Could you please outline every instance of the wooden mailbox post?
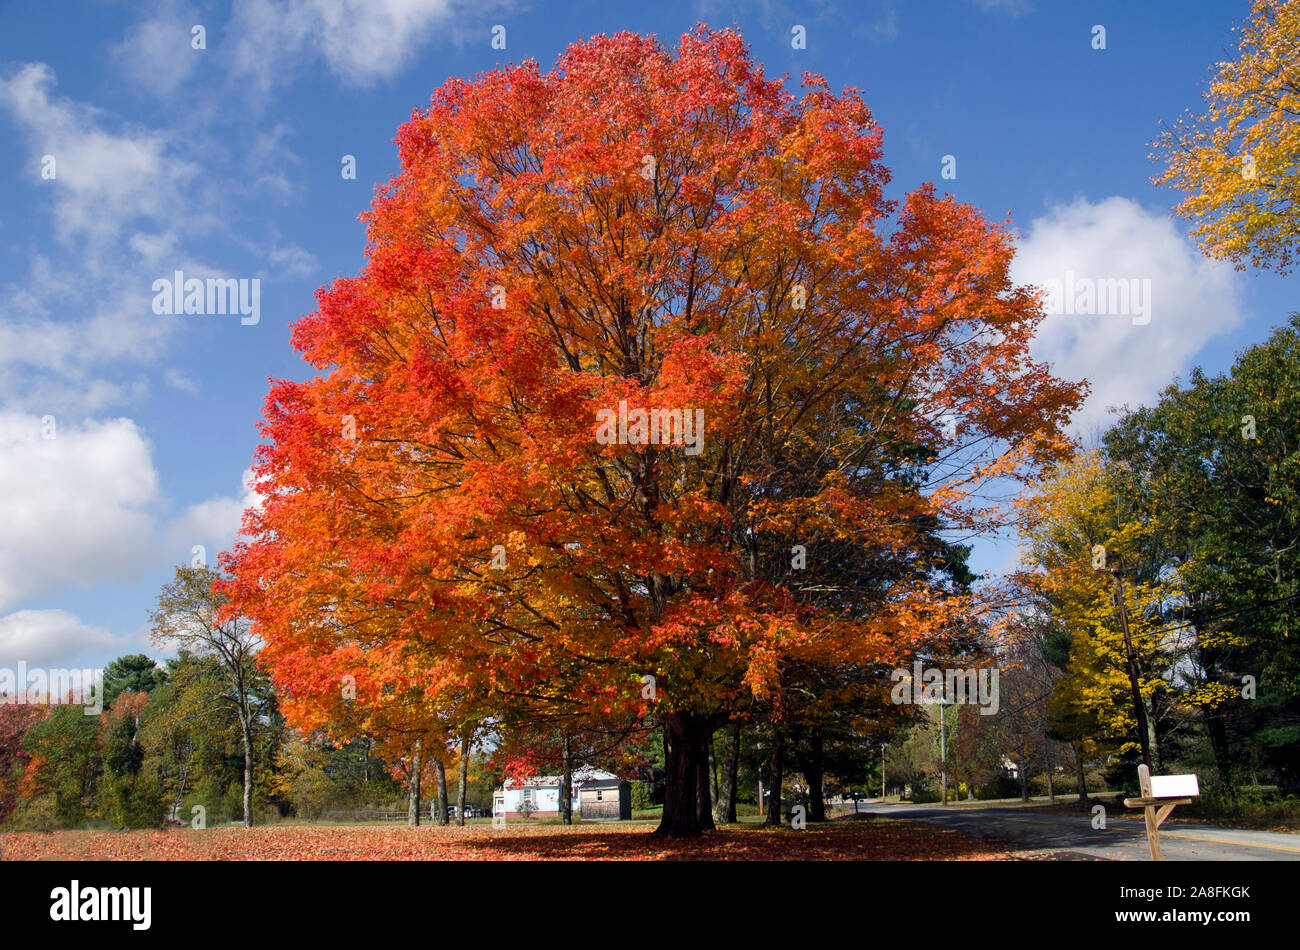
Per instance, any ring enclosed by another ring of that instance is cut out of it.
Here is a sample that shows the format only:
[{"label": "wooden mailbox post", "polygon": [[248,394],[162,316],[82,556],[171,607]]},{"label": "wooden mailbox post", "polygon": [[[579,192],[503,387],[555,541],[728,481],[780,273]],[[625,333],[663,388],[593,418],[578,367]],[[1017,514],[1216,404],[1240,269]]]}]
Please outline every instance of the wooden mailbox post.
[{"label": "wooden mailbox post", "polygon": [[1200,794],[1196,775],[1151,776],[1147,764],[1141,764],[1138,768],[1141,797],[1125,799],[1124,803],[1127,808],[1144,808],[1145,827],[1152,860],[1162,860],[1159,838],[1159,827],[1177,804],[1190,804],[1193,797]]}]

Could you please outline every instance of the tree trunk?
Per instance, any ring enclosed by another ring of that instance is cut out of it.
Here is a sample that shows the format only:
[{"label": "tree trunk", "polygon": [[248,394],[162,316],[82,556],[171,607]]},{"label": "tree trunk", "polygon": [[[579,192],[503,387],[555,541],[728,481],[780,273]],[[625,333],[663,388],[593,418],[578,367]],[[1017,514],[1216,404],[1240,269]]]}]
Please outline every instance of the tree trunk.
[{"label": "tree trunk", "polygon": [[448,804],[448,796],[445,766],[441,759],[434,759],[437,793],[437,802],[439,818],[439,824],[446,826],[450,823]]},{"label": "tree trunk", "polygon": [[1029,801],[1028,780],[1026,764],[1026,755],[1022,746],[1019,756],[1019,775],[1021,790],[1021,800],[1025,802]]},{"label": "tree trunk", "polygon": [[718,782],[718,793],[715,799],[713,812],[714,822],[727,824],[736,822],[736,802],[738,763],[740,740],[740,727],[738,723],[731,723],[726,726],[720,776]]},{"label": "tree trunk", "polygon": [[808,821],[824,822],[826,818],[825,803],[823,795],[824,765],[823,739],[819,731],[814,730],[810,739],[810,753],[804,768],[804,776],[809,786],[809,806]]},{"label": "tree trunk", "polygon": [[663,720],[665,755],[665,795],[661,823],[654,833],[659,836],[690,837],[715,829],[708,792],[708,750],[712,734],[718,725],[719,717],[689,712],[674,712],[665,715]]},{"label": "tree trunk", "polygon": [[471,754],[471,732],[467,730],[462,734],[458,780],[457,825],[464,826],[466,809],[467,795],[468,765]]},{"label": "tree trunk", "polygon": [[252,776],[253,762],[251,732],[251,723],[246,709],[240,716],[244,755],[243,800],[243,820],[246,827],[252,827]]},{"label": "tree trunk", "polygon": [[174,812],[178,819],[180,816],[180,810],[182,806],[186,788],[189,764],[188,760],[180,767],[179,776],[179,785],[174,807]]},{"label": "tree trunk", "polygon": [[408,774],[408,826],[419,827],[421,815],[421,766],[420,743],[418,739],[411,756]]},{"label": "tree trunk", "polygon": [[712,815],[713,801],[710,786],[710,772],[707,758],[712,742],[712,737],[716,727],[716,722],[710,728],[703,742],[703,753],[705,757],[703,765],[697,772],[696,806],[698,822],[704,827],[715,828]]},{"label": "tree trunk", "polygon": [[1156,719],[1156,700],[1153,695],[1150,702],[1145,702],[1148,739],[1151,758],[1151,774],[1161,774],[1163,770],[1161,758],[1161,744],[1157,736]]},{"label": "tree trunk", "polygon": [[1075,754],[1077,773],[1077,790],[1080,803],[1085,803],[1089,800],[1086,788],[1086,780],[1082,748],[1082,743],[1077,743],[1073,746]]},{"label": "tree trunk", "polygon": [[1227,733],[1222,713],[1218,709],[1204,708],[1204,715],[1215,761],[1221,780],[1225,782],[1229,781],[1232,772]]},{"label": "tree trunk", "polygon": [[1045,755],[1047,763],[1046,775],[1049,801],[1054,803],[1055,799],[1053,774],[1054,768],[1054,761],[1051,752],[1051,740],[1047,739],[1045,745]]},{"label": "tree trunk", "polygon": [[567,734],[563,737],[562,752],[562,776],[559,803],[560,821],[565,825],[572,825],[572,762],[570,738]]},{"label": "tree trunk", "polygon": [[770,826],[781,826],[781,790],[783,782],[784,758],[783,742],[778,728],[774,727],[772,733],[772,742],[769,757],[768,782],[769,786],[769,802],[766,823]]},{"label": "tree trunk", "polygon": [[715,823],[717,820],[716,811],[717,805],[720,799],[720,794],[718,770],[718,759],[715,748],[715,740],[711,740],[709,750],[709,767],[711,796],[711,800],[714,804],[715,812]]}]

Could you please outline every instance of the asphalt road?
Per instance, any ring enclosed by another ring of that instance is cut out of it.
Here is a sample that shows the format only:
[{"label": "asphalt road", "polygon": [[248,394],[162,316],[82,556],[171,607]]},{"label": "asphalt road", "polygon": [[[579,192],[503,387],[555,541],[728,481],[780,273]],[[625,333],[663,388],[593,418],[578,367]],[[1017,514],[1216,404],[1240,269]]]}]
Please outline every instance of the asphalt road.
[{"label": "asphalt road", "polygon": [[[1151,860],[1142,820],[1115,816],[1115,808],[1107,809],[1105,830],[1093,828],[1090,817],[1027,811],[1013,808],[950,808],[860,803],[859,812],[924,821],[963,831],[977,838],[1019,850],[1057,852],[1056,857],[1089,860]],[[1163,860],[1186,861],[1230,860],[1270,861],[1300,861],[1300,834],[1293,834],[1237,829],[1203,824],[1166,821],[1159,830]]]}]

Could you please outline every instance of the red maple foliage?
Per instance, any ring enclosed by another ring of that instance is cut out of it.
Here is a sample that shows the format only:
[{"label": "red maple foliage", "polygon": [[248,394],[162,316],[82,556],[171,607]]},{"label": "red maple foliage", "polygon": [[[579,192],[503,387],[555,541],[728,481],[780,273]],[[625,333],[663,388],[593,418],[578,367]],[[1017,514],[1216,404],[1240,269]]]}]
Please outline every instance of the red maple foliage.
[{"label": "red maple foliage", "polygon": [[[369,240],[364,270],[318,292],[318,309],[295,325],[292,342],[321,374],[305,382],[276,381],[267,402],[255,472],[265,504],[246,513],[247,540],[226,559],[232,606],[258,622],[289,718],[307,728],[358,716],[407,729],[534,715],[579,725],[659,713],[667,736],[667,787],[662,832],[688,836],[708,827],[707,737],[753,696],[779,699],[790,663],[889,667],[936,645],[972,616],[971,598],[937,579],[942,561],[930,542],[936,526],[979,529],[990,517],[971,493],[989,477],[1020,477],[1062,451],[1061,426],[1082,395],[1027,354],[1042,312],[1034,292],[1010,283],[1011,236],[973,209],[924,185],[896,203],[886,198],[880,129],[855,90],[835,94],[810,74],[797,95],[752,62],[740,35],[698,27],[670,53],[653,38],[624,33],[572,45],[546,74],[531,62],[444,84],[397,134],[402,167],[364,216]],[[888,576],[888,588],[858,597],[847,577]],[[792,547],[806,549],[808,565],[792,570]],[[356,697],[339,699],[343,678],[355,678]],[[855,677],[846,688],[879,690]]]}]

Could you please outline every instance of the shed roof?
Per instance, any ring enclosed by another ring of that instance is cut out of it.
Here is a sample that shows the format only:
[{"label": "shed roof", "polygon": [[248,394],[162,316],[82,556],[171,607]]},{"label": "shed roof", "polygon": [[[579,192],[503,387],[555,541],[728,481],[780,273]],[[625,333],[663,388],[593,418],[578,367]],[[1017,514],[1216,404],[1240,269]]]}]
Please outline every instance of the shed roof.
[{"label": "shed roof", "polygon": [[615,778],[583,782],[582,789],[598,789],[615,788],[627,784],[626,780]]},{"label": "shed roof", "polygon": [[[592,787],[595,782],[614,780],[618,782],[618,777],[610,772],[589,767],[584,767],[573,771],[573,788]],[[518,782],[511,778],[507,778],[504,784],[504,788],[558,788],[562,782],[563,775],[532,776],[524,781]]]}]

